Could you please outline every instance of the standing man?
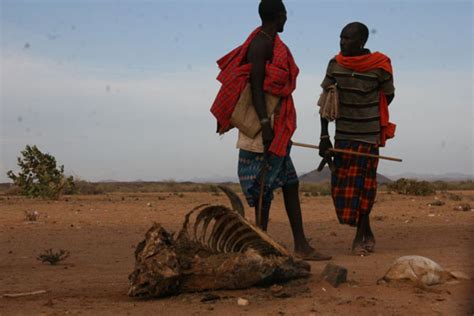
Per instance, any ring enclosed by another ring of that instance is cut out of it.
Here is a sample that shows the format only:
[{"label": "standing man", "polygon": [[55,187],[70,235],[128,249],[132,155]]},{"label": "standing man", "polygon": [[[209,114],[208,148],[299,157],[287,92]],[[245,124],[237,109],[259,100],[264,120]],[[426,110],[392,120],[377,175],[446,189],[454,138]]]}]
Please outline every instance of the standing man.
[{"label": "standing man", "polygon": [[[277,34],[283,32],[287,18],[285,6],[281,0],[261,0],[259,7],[259,14],[263,24],[252,32],[245,42],[218,61],[221,71],[217,79],[221,82],[222,86],[212,106],[211,111],[218,121],[218,131],[221,135],[233,127],[230,122],[231,117],[238,100],[246,85],[250,82],[251,99],[259,119],[261,132],[252,138],[239,131],[238,145],[239,151],[238,173],[242,189],[250,206],[255,207],[257,225],[266,232],[273,192],[277,187],[282,187],[285,206],[293,234],[295,253],[306,260],[327,260],[331,258],[318,252],[310,246],[304,234],[299,196],[299,182],[290,156],[291,138],[296,128],[296,113],[291,93],[296,89],[296,80],[299,70],[290,51]],[[278,104],[273,113],[267,113],[266,93],[279,98]],[[261,188],[263,187],[262,200],[259,204]]]},{"label": "standing man", "polygon": [[[339,115],[336,120],[335,148],[378,155],[380,146],[384,146],[386,139],[394,137],[395,125],[388,122],[388,106],[394,97],[394,89],[391,63],[388,57],[378,52],[372,53],[364,47],[370,34],[366,25],[358,22],[354,22],[345,26],[340,35],[340,53],[334,58],[330,60],[325,77],[321,85],[325,91],[335,85],[338,92],[339,106]],[[331,180],[333,200],[340,223],[358,227],[352,246],[352,252],[356,255],[366,255],[375,249],[375,238],[370,226],[369,216],[376,196],[377,184],[376,178],[378,159],[347,154],[336,154],[334,158],[336,169]],[[321,115],[320,156],[324,157],[332,145],[328,131],[328,120]]]}]

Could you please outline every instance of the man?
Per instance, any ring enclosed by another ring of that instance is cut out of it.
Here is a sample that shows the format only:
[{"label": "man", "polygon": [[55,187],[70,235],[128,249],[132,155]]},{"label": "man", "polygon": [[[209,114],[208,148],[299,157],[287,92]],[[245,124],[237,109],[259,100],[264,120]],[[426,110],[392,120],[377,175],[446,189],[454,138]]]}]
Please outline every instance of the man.
[{"label": "man", "polygon": [[[327,91],[333,84],[337,87],[339,103],[339,116],[336,120],[335,148],[378,155],[379,147],[385,145],[385,140],[394,136],[395,125],[388,122],[388,104],[394,99],[394,91],[391,62],[388,57],[378,52],[372,53],[364,47],[369,35],[368,29],[363,23],[354,22],[345,26],[340,35],[340,53],[329,62],[325,78],[320,86]],[[358,227],[352,246],[352,252],[356,255],[367,255],[375,249],[375,238],[371,228],[369,216],[375,199],[377,186],[376,178],[378,159],[348,154],[336,154],[334,158],[335,170],[331,178],[333,200],[340,223]],[[328,120],[321,115],[320,156],[325,157],[332,145],[328,131]]]},{"label": "man", "polygon": [[[296,86],[296,78],[299,71],[289,50],[276,33],[283,32],[285,23],[287,19],[285,6],[281,0],[262,0],[259,6],[259,14],[263,24],[252,32],[244,44],[235,49],[218,61],[221,72],[218,77],[222,86],[211,109],[218,122],[218,132],[222,134],[232,128],[230,118],[237,102],[246,85],[250,83],[252,101],[260,121],[261,131],[254,139],[240,132],[237,147],[240,148],[238,170],[240,183],[249,205],[255,207],[257,225],[266,232],[273,192],[277,187],[282,187],[285,206],[293,234],[295,253],[306,260],[327,260],[331,258],[318,252],[310,246],[304,234],[299,196],[299,182],[290,156],[291,138],[296,128],[296,112],[291,94]],[[267,113],[266,94],[270,94],[279,98],[278,106],[272,114]]]}]

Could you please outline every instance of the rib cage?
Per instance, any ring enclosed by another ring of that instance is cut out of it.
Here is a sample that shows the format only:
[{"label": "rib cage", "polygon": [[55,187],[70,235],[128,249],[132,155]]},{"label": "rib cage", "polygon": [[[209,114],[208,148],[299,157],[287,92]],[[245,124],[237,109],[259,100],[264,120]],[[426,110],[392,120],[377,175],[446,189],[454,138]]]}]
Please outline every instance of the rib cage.
[{"label": "rib cage", "polygon": [[260,255],[265,256],[275,255],[280,256],[289,256],[287,250],[270,238],[265,232],[254,226],[238,213],[224,206],[208,206],[204,205],[196,208],[187,214],[181,231],[179,235],[181,238],[185,236],[190,240],[196,242],[209,251],[215,253],[221,253],[244,252],[250,248],[256,250]]}]

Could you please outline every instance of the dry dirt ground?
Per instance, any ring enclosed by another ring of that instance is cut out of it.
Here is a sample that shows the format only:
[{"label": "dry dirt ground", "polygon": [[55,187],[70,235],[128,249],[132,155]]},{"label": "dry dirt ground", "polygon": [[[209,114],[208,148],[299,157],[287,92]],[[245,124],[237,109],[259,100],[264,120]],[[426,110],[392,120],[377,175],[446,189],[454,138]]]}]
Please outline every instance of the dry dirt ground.
[{"label": "dry dirt ground", "polygon": [[[154,220],[173,232],[178,230],[186,212],[201,203],[216,203],[228,205],[225,196],[208,193],[186,193],[182,196],[170,193],[150,194],[119,194],[65,197],[58,201],[42,201],[0,196],[0,315],[57,315],[70,314],[93,315],[224,315],[317,315],[321,314],[388,315],[474,315],[474,280],[436,286],[428,292],[408,285],[377,285],[377,280],[382,277],[392,262],[402,255],[420,255],[430,257],[448,270],[461,271],[474,277],[474,211],[463,212],[452,210],[458,203],[438,193],[437,198],[446,201],[445,205],[436,207],[427,205],[435,197],[416,197],[380,193],[372,217],[373,227],[378,241],[376,253],[367,257],[351,257],[349,248],[354,232],[353,228],[339,225],[329,197],[301,197],[306,233],[315,247],[333,256],[332,262],[347,267],[349,281],[336,289],[318,277],[327,262],[311,262],[313,276],[307,281],[296,281],[283,285],[288,297],[276,299],[268,288],[254,288],[236,291],[213,291],[222,298],[212,303],[201,303],[203,293],[184,294],[169,298],[150,300],[138,300],[127,297],[128,277],[134,266],[133,251]],[[292,247],[291,233],[283,207],[282,196],[278,193],[273,206],[269,230],[270,235],[287,247]],[[55,266],[42,263],[36,259],[40,253],[49,248],[70,250],[70,258]],[[2,294],[26,292],[46,289],[45,294],[16,298],[4,298]],[[34,223],[26,222],[24,212],[33,210],[40,212],[40,219]],[[474,204],[474,192],[458,192],[464,199],[460,202]],[[249,299],[249,306],[238,306],[238,297]],[[247,218],[252,216],[247,207]]]}]

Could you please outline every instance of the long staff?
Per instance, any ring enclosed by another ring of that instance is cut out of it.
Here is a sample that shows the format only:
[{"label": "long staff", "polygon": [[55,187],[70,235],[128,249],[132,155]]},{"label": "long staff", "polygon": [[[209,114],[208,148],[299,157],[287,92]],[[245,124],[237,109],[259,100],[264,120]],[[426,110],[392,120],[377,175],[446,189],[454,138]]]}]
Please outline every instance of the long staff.
[{"label": "long staff", "polygon": [[262,216],[263,200],[265,184],[265,180],[268,169],[268,161],[269,157],[268,152],[264,152],[264,160],[260,175],[260,188],[258,204],[257,213],[256,223],[259,228],[263,228],[262,225]]},{"label": "long staff", "polygon": [[[402,162],[402,159],[393,157],[378,155],[371,154],[367,153],[363,153],[355,152],[350,150],[346,150],[334,148],[332,148],[328,151],[339,153],[351,154],[353,155],[370,157],[382,159],[399,162]],[[291,143],[295,146],[309,148],[315,149],[319,149],[319,146],[314,145],[310,144],[295,142]]]}]

